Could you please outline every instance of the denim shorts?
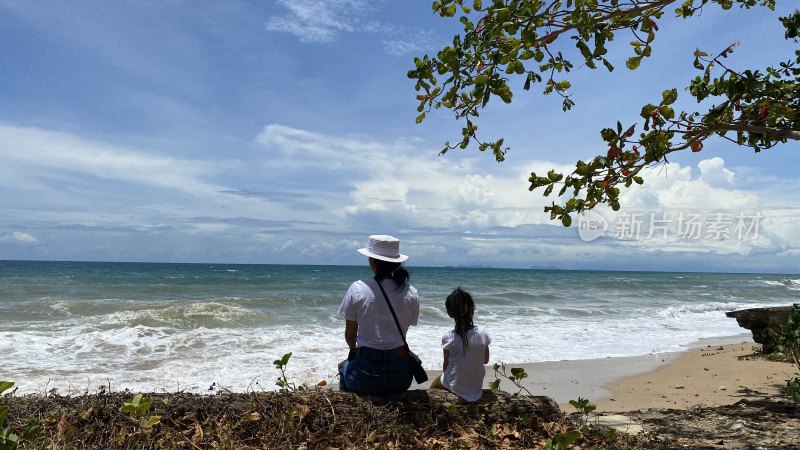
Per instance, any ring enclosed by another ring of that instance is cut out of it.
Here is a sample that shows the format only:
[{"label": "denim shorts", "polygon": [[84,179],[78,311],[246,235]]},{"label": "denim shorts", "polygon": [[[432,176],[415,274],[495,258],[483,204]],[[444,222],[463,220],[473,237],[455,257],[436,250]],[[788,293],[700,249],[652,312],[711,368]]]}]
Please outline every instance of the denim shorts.
[{"label": "denim shorts", "polygon": [[367,347],[359,347],[354,359],[344,362],[339,371],[340,379],[340,390],[364,394],[370,394],[383,395],[404,392],[411,386],[412,376],[409,366],[408,356],[404,346],[389,350],[380,350]]}]

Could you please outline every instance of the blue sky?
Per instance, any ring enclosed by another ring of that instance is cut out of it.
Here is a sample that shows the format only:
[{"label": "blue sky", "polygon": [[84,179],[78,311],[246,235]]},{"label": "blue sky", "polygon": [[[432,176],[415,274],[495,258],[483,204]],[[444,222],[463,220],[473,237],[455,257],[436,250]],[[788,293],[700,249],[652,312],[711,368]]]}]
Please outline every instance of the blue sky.
[{"label": "blue sky", "polygon": [[[677,21],[669,12],[661,22],[653,57],[632,73],[624,67],[629,38],[620,34],[610,54],[617,68],[612,74],[580,68],[570,75],[576,108],[561,113],[559,98],[520,92],[510,106],[489,107],[478,124],[487,137],[504,136],[513,149],[502,164],[475,150],[437,155],[442,143],[459,135],[458,124],[445,112],[433,114],[421,125],[415,125],[416,93],[406,75],[414,56],[433,53],[451,40],[458,24],[431,14],[429,1],[296,0],[262,1],[0,1],[0,259],[327,264],[364,264],[356,251],[371,233],[399,236],[410,265],[480,265],[593,269],[797,272],[800,259],[800,144],[793,142],[759,154],[721,141],[708,142],[700,154],[676,155],[669,166],[655,169],[643,187],[624,193],[622,211],[597,210],[608,230],[598,240],[582,240],[577,225],[567,230],[547,219],[541,194],[527,192],[529,172],[569,167],[604,150],[598,131],[617,122],[634,123],[643,104],[660,99],[661,90],[678,86],[681,105],[693,107],[682,89],[695,74],[690,58],[696,46],[714,54],[737,40],[743,43],[728,60],[733,68],[765,67],[790,58],[797,44],[785,41],[777,16],[789,14],[793,2],[779,1],[779,11],[706,8],[701,17]],[[681,228],[690,215],[703,227],[697,236]],[[650,223],[670,226],[648,237]],[[562,43],[564,52],[576,51],[569,42]],[[641,234],[631,231],[641,221]]]}]

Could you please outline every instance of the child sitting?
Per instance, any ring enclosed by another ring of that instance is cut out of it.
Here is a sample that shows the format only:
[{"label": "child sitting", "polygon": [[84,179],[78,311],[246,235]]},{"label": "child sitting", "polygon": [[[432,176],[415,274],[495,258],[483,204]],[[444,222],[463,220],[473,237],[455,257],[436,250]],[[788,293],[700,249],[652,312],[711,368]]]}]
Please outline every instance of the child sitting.
[{"label": "child sitting", "polygon": [[445,306],[448,314],[454,321],[454,330],[448,332],[442,337],[443,359],[443,374],[431,383],[431,388],[445,389],[470,402],[479,400],[482,395],[483,379],[485,375],[485,365],[489,360],[489,346],[491,339],[485,330],[473,324],[475,305],[471,295],[459,287],[452,292],[446,299]]}]

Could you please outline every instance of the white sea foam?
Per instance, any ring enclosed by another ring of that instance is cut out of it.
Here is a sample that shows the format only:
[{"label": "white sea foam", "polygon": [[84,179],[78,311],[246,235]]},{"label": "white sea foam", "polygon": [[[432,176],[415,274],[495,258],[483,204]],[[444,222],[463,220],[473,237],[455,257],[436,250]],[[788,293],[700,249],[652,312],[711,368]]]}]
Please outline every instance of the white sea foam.
[{"label": "white sea foam", "polygon": [[[201,393],[213,383],[236,391],[273,388],[277,372],[271,362],[289,351],[293,353],[287,374],[295,382],[314,384],[321,380],[334,381],[337,363],[346,355],[343,334],[343,324],[339,322],[300,328],[284,326],[246,329],[201,328],[183,329],[138,325],[108,329],[93,325],[74,326],[57,333],[35,332],[12,334],[10,345],[16,349],[6,360],[23,362],[6,368],[32,390],[57,387],[63,390],[71,386],[104,385],[110,381],[113,387],[141,390],[174,390],[178,388]],[[693,305],[684,307],[671,307],[653,314],[607,320],[591,317],[584,321],[568,320],[562,317],[511,316],[500,320],[475,320],[479,325],[485,327],[493,338],[491,360],[512,363],[648,354],[655,348],[665,351],[680,350],[698,338],[739,334],[741,330],[734,321],[720,313],[720,305]],[[440,338],[449,326],[422,322],[408,333],[409,344],[421,357],[427,368],[438,368],[441,364]],[[117,313],[115,320],[122,318],[126,313]],[[34,369],[29,363],[34,359],[38,361]]]},{"label": "white sea foam", "polygon": [[[53,302],[49,304],[49,308],[58,313],[66,315],[72,315],[70,311],[70,306],[68,302],[59,300]],[[50,300],[49,298],[42,300]]]}]

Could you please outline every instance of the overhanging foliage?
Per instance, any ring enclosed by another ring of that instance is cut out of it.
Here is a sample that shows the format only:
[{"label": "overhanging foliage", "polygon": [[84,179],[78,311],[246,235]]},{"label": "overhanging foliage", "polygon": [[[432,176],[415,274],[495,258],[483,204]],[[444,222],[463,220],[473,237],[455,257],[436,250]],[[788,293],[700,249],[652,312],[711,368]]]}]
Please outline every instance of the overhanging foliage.
[{"label": "overhanging foliage", "polygon": [[[689,18],[711,4],[727,9],[737,6],[743,9],[762,6],[774,9],[776,0],[498,0],[484,4],[481,0],[438,0],[433,2],[433,12],[443,17],[459,17],[464,30],[435,56],[415,57],[415,68],[407,74],[416,81],[419,124],[432,110],[449,109],[463,124],[459,141],[445,142],[441,155],[455,148],[466,149],[473,145],[481,151],[491,150],[497,162],[502,162],[509,148],[501,137],[490,141],[479,138],[477,120],[482,110],[496,97],[506,104],[513,100],[512,81],[519,81],[524,91],[540,84],[542,93],[562,96],[562,110],[567,111],[575,104],[570,93],[571,83],[565,77],[579,63],[593,70],[601,66],[612,72],[615,66],[606,58],[607,48],[621,31],[629,31],[634,38],[630,43],[632,53],[624,63],[629,70],[636,70],[644,58],[650,57],[661,19],[670,6],[678,17]],[[716,55],[695,50],[693,66],[699,73],[688,83],[687,91],[699,102],[718,102],[705,111],[675,111],[672,106],[678,98],[678,89],[667,88],[658,101],[643,105],[640,114],[644,123],[637,131],[637,124],[625,125],[619,122],[600,132],[606,151],[588,161],[577,161],[574,172],[567,174],[551,171],[545,175],[531,173],[529,190],[543,188],[547,197],[557,188],[559,199],[544,209],[552,219],[560,220],[565,227],[571,225],[571,215],[605,203],[618,211],[620,188],[643,183],[642,169],[667,162],[668,154],[681,150],[701,151],[705,140],[716,136],[759,151],[800,137],[798,85],[800,74],[800,51],[775,67],[735,71],[724,64],[739,43],[734,43]],[[800,26],[800,11],[780,19],[786,29],[786,38],[796,40]],[[554,50],[553,43],[566,39],[574,40],[575,50],[573,57]]]}]

